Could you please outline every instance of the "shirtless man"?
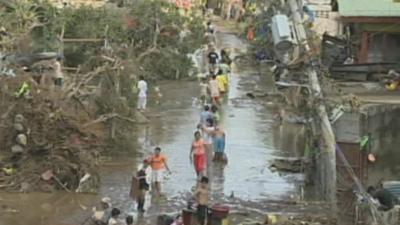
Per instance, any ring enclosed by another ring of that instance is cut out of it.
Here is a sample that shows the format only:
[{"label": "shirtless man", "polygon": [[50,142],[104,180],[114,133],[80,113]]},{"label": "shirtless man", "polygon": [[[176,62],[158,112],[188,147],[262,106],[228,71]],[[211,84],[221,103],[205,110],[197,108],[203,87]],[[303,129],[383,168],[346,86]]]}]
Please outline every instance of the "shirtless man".
[{"label": "shirtless man", "polygon": [[226,162],[225,155],[225,151],[224,153],[225,147],[225,133],[220,125],[219,125],[215,127],[215,129],[213,139],[214,158],[213,161],[222,162]]},{"label": "shirtless man", "polygon": [[195,197],[197,204],[197,213],[198,221],[200,225],[207,225],[208,215],[209,193],[209,186],[208,188],[209,179],[206,177],[202,177],[200,182],[195,193]]}]

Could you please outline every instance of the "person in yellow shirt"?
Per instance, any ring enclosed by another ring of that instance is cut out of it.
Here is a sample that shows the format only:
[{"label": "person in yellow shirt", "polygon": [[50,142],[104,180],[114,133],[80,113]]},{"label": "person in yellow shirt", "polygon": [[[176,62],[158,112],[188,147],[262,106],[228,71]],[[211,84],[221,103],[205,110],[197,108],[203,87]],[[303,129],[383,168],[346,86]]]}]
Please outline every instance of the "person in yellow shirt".
[{"label": "person in yellow shirt", "polygon": [[227,76],[225,73],[224,75],[221,69],[218,73],[217,78],[216,77],[218,84],[218,86],[221,97],[222,97],[226,94],[228,85],[228,81]]}]

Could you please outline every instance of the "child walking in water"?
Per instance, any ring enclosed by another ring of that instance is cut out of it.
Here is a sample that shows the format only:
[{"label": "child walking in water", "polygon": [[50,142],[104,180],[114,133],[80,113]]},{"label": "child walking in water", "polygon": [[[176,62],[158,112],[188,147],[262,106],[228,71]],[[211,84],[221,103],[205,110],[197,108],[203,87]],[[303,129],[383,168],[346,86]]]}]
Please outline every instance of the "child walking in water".
[{"label": "child walking in water", "polygon": [[200,178],[206,175],[207,161],[206,149],[204,140],[202,139],[201,134],[198,130],[194,134],[194,138],[195,138],[192,144],[190,154],[190,160],[194,165],[197,177]]},{"label": "child walking in water", "polygon": [[200,225],[206,225],[208,220],[208,215],[209,195],[209,189],[208,185],[210,180],[206,177],[202,177],[199,185],[194,195],[197,203],[197,213],[198,221]]},{"label": "child walking in water", "polygon": [[206,78],[202,78],[200,85],[200,100],[202,105],[206,105],[208,98],[208,85],[207,80]]}]

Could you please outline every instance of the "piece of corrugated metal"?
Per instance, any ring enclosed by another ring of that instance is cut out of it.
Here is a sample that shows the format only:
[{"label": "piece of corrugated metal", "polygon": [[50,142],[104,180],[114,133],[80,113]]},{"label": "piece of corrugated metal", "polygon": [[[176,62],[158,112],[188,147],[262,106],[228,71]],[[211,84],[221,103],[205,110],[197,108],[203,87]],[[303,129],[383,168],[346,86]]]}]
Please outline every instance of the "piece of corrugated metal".
[{"label": "piece of corrugated metal", "polygon": [[387,181],[383,182],[383,188],[387,190],[393,194],[398,198],[400,199],[400,181]]}]

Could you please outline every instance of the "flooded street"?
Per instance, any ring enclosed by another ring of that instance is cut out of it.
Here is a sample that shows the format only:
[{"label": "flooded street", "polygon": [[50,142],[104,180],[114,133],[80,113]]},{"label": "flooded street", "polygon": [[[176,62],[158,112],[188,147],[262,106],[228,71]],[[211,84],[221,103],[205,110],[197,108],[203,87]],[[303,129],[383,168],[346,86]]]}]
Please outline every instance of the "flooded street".
[{"label": "flooded street", "polygon": [[[298,155],[298,142],[302,140],[302,126],[290,124],[280,125],[274,120],[275,108],[272,103],[266,104],[263,99],[257,100],[248,98],[246,94],[253,91],[255,85],[268,91],[268,78],[260,76],[257,70],[234,66],[231,78],[231,83],[228,102],[222,109],[222,123],[227,136],[226,152],[230,161],[226,167],[216,164],[211,167],[211,182],[212,198],[214,203],[223,202],[229,204],[243,201],[257,209],[261,205],[268,207],[264,202],[268,200],[272,202],[283,200],[298,199],[303,176],[280,174],[269,169],[269,163],[274,157]],[[160,202],[155,202],[148,199],[148,209],[145,218],[151,219],[162,213],[176,213],[186,206],[195,184],[195,172],[189,160],[189,152],[201,109],[196,100],[199,91],[198,82],[191,82],[175,81],[161,84],[161,90],[164,96],[161,105],[152,105],[150,111],[147,115],[151,120],[151,124],[140,126],[138,132],[138,141],[142,148],[142,155],[150,155],[155,146],[160,146],[167,157],[172,174],[167,176],[163,186],[167,199]],[[134,204],[128,198],[130,176],[135,166],[130,165],[104,169],[102,195],[108,196],[117,201],[117,206],[128,209],[127,213],[135,213]],[[236,52],[245,51],[246,47],[241,40],[231,34],[220,34],[219,39],[220,47],[232,49]],[[139,156],[135,162],[139,162],[144,158]]]},{"label": "flooded street", "polygon": [[[152,121],[148,124],[139,126],[137,134],[140,148],[139,154],[116,158],[101,169],[102,182],[100,195],[47,194],[0,194],[0,204],[20,211],[15,213],[7,213],[0,216],[0,225],[11,225],[28,224],[43,225],[66,224],[81,224],[91,213],[91,208],[102,196],[111,197],[114,206],[118,207],[126,214],[136,214],[134,202],[129,198],[130,180],[138,162],[142,161],[144,156],[150,154],[155,146],[160,146],[167,157],[172,174],[167,177],[163,185],[166,199],[156,201],[149,198],[146,205],[147,211],[142,220],[144,224],[155,224],[151,222],[158,215],[164,213],[176,213],[186,206],[195,184],[195,172],[189,160],[190,147],[201,109],[195,99],[199,92],[198,81],[170,81],[159,84],[164,97],[160,105],[150,104],[150,110],[146,115]],[[230,161],[226,167],[219,165],[212,165],[211,174],[212,203],[224,202],[239,210],[255,211],[261,217],[264,210],[277,211],[283,210],[279,203],[299,199],[303,179],[301,175],[280,174],[269,169],[270,161],[275,157],[298,156],[302,149],[302,126],[290,124],[279,125],[274,119],[276,108],[273,102],[267,102],[262,99],[250,99],[246,94],[260,88],[267,92],[270,86],[266,76],[260,76],[260,72],[255,69],[234,65],[228,99],[222,110],[222,123],[227,136],[226,152]],[[237,53],[246,51],[246,45],[234,35],[221,33],[218,38],[219,48],[230,48]],[[298,211],[298,208],[285,207],[286,212]]]}]

